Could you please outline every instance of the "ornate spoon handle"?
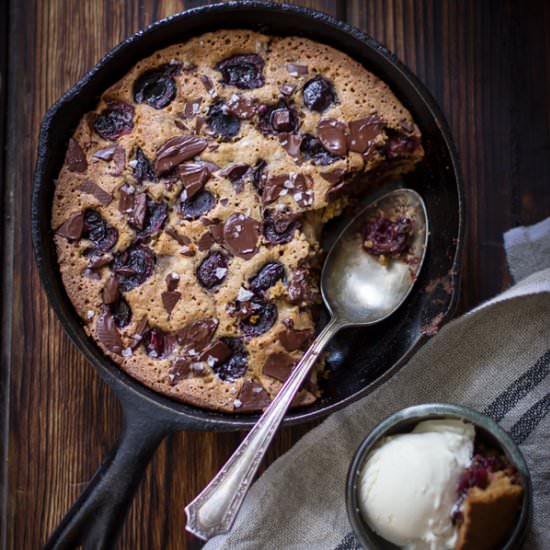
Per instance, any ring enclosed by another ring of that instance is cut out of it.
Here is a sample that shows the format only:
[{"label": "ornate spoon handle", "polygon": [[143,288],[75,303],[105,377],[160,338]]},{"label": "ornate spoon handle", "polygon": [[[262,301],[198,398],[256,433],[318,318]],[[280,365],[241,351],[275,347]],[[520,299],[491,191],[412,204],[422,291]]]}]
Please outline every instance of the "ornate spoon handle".
[{"label": "ornate spoon handle", "polygon": [[185,509],[187,516],[187,530],[203,540],[228,531],[231,527],[250,486],[261,461],[288,408],[306,376],[329,340],[344,325],[333,316],[305,353],[275,398],[224,466],[206,487]]}]

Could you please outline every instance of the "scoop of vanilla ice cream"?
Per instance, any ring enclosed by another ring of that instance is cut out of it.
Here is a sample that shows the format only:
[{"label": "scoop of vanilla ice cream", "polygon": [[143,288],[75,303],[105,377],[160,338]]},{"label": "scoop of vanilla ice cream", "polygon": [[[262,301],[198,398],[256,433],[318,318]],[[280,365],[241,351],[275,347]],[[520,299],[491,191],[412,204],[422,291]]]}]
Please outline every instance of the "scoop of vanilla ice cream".
[{"label": "scoop of vanilla ice cream", "polygon": [[387,437],[371,452],[360,475],[359,497],[361,512],[371,528],[383,538],[407,550],[429,550],[452,549],[455,545],[457,534],[451,520],[451,509],[457,497],[457,485],[460,475],[471,462],[475,432],[474,426],[461,420],[443,419],[422,421],[409,433]]}]

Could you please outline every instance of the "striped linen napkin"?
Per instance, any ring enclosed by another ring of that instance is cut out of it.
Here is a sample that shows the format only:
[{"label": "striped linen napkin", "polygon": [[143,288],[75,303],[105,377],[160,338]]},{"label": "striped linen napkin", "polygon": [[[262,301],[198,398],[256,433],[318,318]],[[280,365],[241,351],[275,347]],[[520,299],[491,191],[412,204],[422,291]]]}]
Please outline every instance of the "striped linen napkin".
[{"label": "striped linen napkin", "polygon": [[288,452],[272,464],[250,490],[231,533],[215,537],[205,546],[205,550],[224,549],[253,550],[269,548],[300,550],[354,550],[360,547],[351,531],[345,508],[345,479],[352,456],[361,441],[376,424],[398,409],[425,402],[455,402],[482,411],[500,423],[520,446],[530,468],[534,490],[534,512],[529,534],[524,547],[531,550],[550,549],[550,401],[550,218],[534,226],[511,229],[503,237],[511,273],[518,282],[511,288],[465,315],[449,323],[417,353],[403,369],[368,396],[343,410],[335,413],[307,434]]}]

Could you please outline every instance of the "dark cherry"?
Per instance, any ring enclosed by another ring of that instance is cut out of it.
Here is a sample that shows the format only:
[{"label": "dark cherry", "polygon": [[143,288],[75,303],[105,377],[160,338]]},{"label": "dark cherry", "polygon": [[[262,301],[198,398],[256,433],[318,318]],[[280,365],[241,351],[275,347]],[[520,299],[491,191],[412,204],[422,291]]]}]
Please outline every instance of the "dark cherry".
[{"label": "dark cherry", "polygon": [[207,115],[207,123],[216,136],[225,141],[229,140],[237,135],[240,130],[241,123],[240,119],[228,111],[227,106],[220,100],[212,104],[209,109]]},{"label": "dark cherry", "polygon": [[255,292],[267,290],[276,284],[280,280],[284,280],[285,276],[285,267],[279,262],[271,262],[264,265],[253,278],[249,279],[249,288]]},{"label": "dark cherry", "polygon": [[122,291],[128,291],[140,285],[149,277],[153,274],[155,263],[155,255],[150,249],[143,245],[139,244],[135,244],[116,255],[113,264],[113,270],[116,276]]},{"label": "dark cherry", "polygon": [[413,229],[412,219],[402,216],[393,221],[382,215],[381,215],[365,223],[362,231],[363,235],[363,247],[367,253],[377,256],[397,256],[407,251],[412,233]]},{"label": "dark cherry", "polygon": [[218,63],[215,68],[221,72],[223,84],[231,85],[241,89],[252,89],[262,87],[264,83],[263,73],[264,61],[258,54],[245,54],[243,55],[236,55],[226,59]]},{"label": "dark cherry", "polygon": [[107,107],[98,115],[94,119],[93,124],[94,130],[104,139],[111,141],[115,141],[123,135],[130,133],[133,127],[134,107],[126,103],[119,101],[112,101],[107,103]]},{"label": "dark cherry", "polygon": [[113,317],[116,326],[120,329],[126,327],[130,323],[132,315],[131,308],[123,297],[119,295],[119,298],[113,303],[109,305],[110,311]]},{"label": "dark cherry", "polygon": [[214,196],[204,188],[190,198],[181,202],[181,211],[185,220],[194,220],[199,218],[210,210],[215,206],[216,200]]},{"label": "dark cherry", "polygon": [[224,281],[227,275],[228,269],[228,257],[219,251],[212,251],[201,263],[198,268],[196,274],[199,283],[206,289],[210,290],[216,287]]},{"label": "dark cherry", "polygon": [[137,103],[145,103],[156,109],[162,109],[171,103],[175,97],[177,92],[177,88],[174,76],[182,66],[179,64],[167,64],[158,68],[147,70],[138,77],[134,83],[133,90],[134,101]]},{"label": "dark cherry", "polygon": [[146,353],[151,357],[157,359],[162,359],[171,353],[171,351],[167,336],[168,336],[165,332],[158,328],[150,328],[143,336],[142,340]]},{"label": "dark cherry", "polygon": [[136,232],[136,238],[138,241],[142,241],[155,234],[161,230],[168,216],[168,207],[166,203],[161,200],[158,202],[154,201],[151,197],[147,196],[147,202],[143,228]]},{"label": "dark cherry", "polygon": [[213,368],[218,377],[225,381],[232,381],[241,377],[245,374],[248,364],[248,353],[241,338],[235,337],[225,337],[220,339],[231,349],[232,353],[230,357],[224,362],[214,365]]},{"label": "dark cherry", "polygon": [[290,242],[294,236],[295,230],[300,228],[301,224],[296,215],[291,213],[279,213],[267,210],[264,215],[263,232],[264,237],[269,244],[284,244]]},{"label": "dark cherry", "polygon": [[327,109],[336,99],[336,95],[331,83],[319,75],[306,82],[302,90],[304,103],[311,110],[321,112]]},{"label": "dark cherry", "polygon": [[261,105],[259,108],[259,128],[262,133],[267,134],[287,133],[296,131],[299,125],[299,117],[297,111],[287,103],[284,99],[280,99],[277,104],[269,105]]},{"label": "dark cherry", "polygon": [[114,228],[108,225],[107,223],[97,211],[89,209],[85,211],[84,218],[82,237],[89,240],[94,244],[93,249],[89,252],[96,255],[106,253],[114,247],[118,239],[118,231]]},{"label": "dark cherry", "polygon": [[149,160],[141,148],[137,146],[135,153],[134,159],[135,163],[134,170],[134,177],[136,178],[137,182],[141,184],[145,181],[156,182],[158,178],[157,177]]},{"label": "dark cherry", "polygon": [[251,301],[253,311],[251,315],[241,320],[239,325],[244,335],[250,337],[255,337],[265,333],[272,327],[277,319],[278,313],[276,305],[270,302],[266,302],[256,295]]},{"label": "dark cherry", "polygon": [[263,190],[264,185],[267,178],[265,171],[267,164],[265,160],[261,159],[256,164],[253,168],[252,175],[252,182],[257,192],[261,195]]},{"label": "dark cherry", "polygon": [[300,145],[300,150],[305,160],[312,160],[315,165],[320,165],[325,166],[333,163],[339,159],[339,157],[332,155],[322,144],[318,138],[310,134],[305,134]]}]

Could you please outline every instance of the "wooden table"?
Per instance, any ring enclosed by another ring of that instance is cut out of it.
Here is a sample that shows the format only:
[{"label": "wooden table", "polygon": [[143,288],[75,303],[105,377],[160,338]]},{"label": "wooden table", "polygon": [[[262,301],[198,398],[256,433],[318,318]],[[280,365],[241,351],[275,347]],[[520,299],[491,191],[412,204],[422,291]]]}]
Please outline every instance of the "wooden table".
[{"label": "wooden table", "polygon": [[[3,0],[0,4],[0,131],[3,205],[2,244],[2,297],[1,446],[2,457],[0,516],[1,547],[19,550],[39,547],[87,483],[107,451],[114,445],[120,425],[120,410],[113,395],[64,334],[43,294],[33,258],[30,234],[30,198],[39,124],[46,109],[105,53],[126,36],[167,15],[204,3],[199,1],[155,0],[128,1],[106,0]],[[458,310],[465,311],[510,284],[501,239],[503,231],[518,224],[531,224],[550,214],[550,31],[550,3],[544,1],[482,0],[312,0],[299,3],[324,10],[359,27],[389,47],[418,75],[439,101],[453,131],[462,163],[466,187],[468,215],[463,290]],[[196,548],[200,545],[184,532],[183,506],[204,486],[239,442],[239,434],[181,433],[168,438],[157,452],[140,487],[124,527],[119,547],[126,549],[167,549]],[[309,429],[311,425],[281,431],[271,449],[266,464],[272,461]]]}]

